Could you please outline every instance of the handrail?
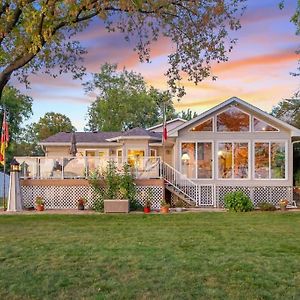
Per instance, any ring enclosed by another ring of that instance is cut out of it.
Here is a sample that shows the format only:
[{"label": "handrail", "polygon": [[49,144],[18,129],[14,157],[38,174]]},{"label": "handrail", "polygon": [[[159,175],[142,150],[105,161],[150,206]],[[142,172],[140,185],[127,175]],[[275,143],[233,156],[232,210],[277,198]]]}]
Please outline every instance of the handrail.
[{"label": "handrail", "polygon": [[[181,173],[177,170],[165,162],[161,163],[162,176],[164,180],[165,180],[180,192],[193,201],[197,203],[197,201],[199,194],[199,185],[195,183],[191,180],[186,177]],[[192,196],[190,192],[192,186],[193,187],[195,188],[195,197]]]}]

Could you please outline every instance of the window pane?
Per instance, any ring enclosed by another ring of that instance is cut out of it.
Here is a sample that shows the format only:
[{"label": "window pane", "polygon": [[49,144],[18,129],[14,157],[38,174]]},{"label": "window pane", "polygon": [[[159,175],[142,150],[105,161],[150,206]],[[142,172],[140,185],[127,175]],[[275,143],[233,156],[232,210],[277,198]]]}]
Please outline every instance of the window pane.
[{"label": "window pane", "polygon": [[278,131],[277,129],[265,122],[255,118],[253,119],[254,121],[254,131],[256,132],[273,131]]},{"label": "window pane", "polygon": [[232,143],[221,143],[219,144],[218,155],[218,160],[219,178],[232,178]]},{"label": "window pane", "polygon": [[235,143],[234,146],[234,178],[248,178],[248,143]]},{"label": "window pane", "polygon": [[235,107],[231,107],[225,111],[217,116],[217,131],[222,132],[230,132],[249,131],[249,115],[243,112],[239,109]]},{"label": "window pane", "polygon": [[189,178],[195,178],[196,176],[196,164],[195,155],[196,151],[195,147],[195,143],[182,143],[181,160],[181,167],[182,173],[186,175]]},{"label": "window pane", "polygon": [[212,178],[212,143],[208,142],[206,143],[198,143],[197,146],[197,150],[198,160],[197,164],[198,166],[198,170],[197,177],[200,178]]},{"label": "window pane", "polygon": [[206,121],[199,124],[191,129],[191,131],[212,131],[213,129],[212,119],[210,119]]},{"label": "window pane", "polygon": [[257,178],[269,178],[269,143],[255,143],[255,172],[254,177]]},{"label": "window pane", "polygon": [[271,178],[279,179],[280,178],[285,178],[285,144],[283,143],[271,143]]}]

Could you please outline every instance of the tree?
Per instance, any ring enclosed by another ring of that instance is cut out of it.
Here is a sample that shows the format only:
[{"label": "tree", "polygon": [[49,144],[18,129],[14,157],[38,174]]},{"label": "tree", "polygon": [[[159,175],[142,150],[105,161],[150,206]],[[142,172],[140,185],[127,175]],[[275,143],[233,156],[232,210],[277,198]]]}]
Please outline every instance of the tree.
[{"label": "tree", "polygon": [[178,117],[179,117],[183,119],[188,121],[198,116],[198,114],[197,113],[192,111],[189,108],[185,111],[182,110],[178,115]]},{"label": "tree", "polygon": [[85,51],[78,42],[71,39],[77,33],[85,28],[94,17],[98,16],[109,32],[117,30],[124,33],[125,39],[132,39],[137,42],[135,49],[138,53],[141,61],[149,60],[151,42],[157,40],[159,36],[165,36],[175,45],[174,52],[169,55],[170,68],[167,73],[170,85],[174,92],[177,83],[181,78],[182,72],[187,74],[189,79],[197,83],[208,76],[210,76],[211,70],[210,66],[213,61],[226,61],[228,54],[236,40],[229,37],[229,32],[240,28],[239,17],[244,9],[244,0],[204,0],[198,1],[180,0],[153,0],[149,1],[137,0],[115,0],[109,1],[87,0],[2,0],[0,6],[0,98],[4,87],[9,81],[12,75],[16,74],[18,79],[28,83],[28,74],[35,73],[43,69],[50,74],[55,66],[59,73],[71,71],[76,78],[84,73],[84,68],[78,65]]},{"label": "tree", "polygon": [[36,141],[41,141],[45,139],[50,136],[62,131],[69,132],[76,131],[76,129],[72,124],[70,119],[66,116],[60,113],[48,112],[42,117],[41,117],[37,123],[33,123],[29,128],[29,131],[34,135],[34,139],[38,140]]},{"label": "tree", "polygon": [[117,131],[129,129],[136,127],[140,127],[145,128],[150,127],[162,121],[163,113],[163,103],[166,103],[166,115],[169,120],[176,116],[170,93],[166,92],[161,92],[152,87],[147,88],[145,81],[141,75],[125,69],[119,73],[117,70],[117,64],[104,64],[101,68],[99,73],[93,75],[93,79],[85,84],[86,92],[96,92],[97,96],[96,100],[90,105],[88,112],[88,120],[87,129],[92,131],[96,130],[103,131]]},{"label": "tree", "polygon": [[[32,115],[32,103],[33,99],[27,95],[21,94],[21,92],[12,86],[8,86],[4,89],[2,98],[0,104],[1,112],[3,112],[4,107],[7,114],[7,120],[9,124],[9,132],[11,140],[15,140],[22,130],[21,124],[26,120]],[[0,120],[1,124],[3,120],[3,113],[1,113]]]},{"label": "tree", "polygon": [[9,125],[9,132],[10,140],[8,148],[6,154],[6,160],[8,165],[15,153],[19,137],[22,133],[24,129],[22,127],[23,122],[29,118],[32,114],[32,98],[23,94],[15,88],[11,86],[6,86],[3,92],[3,95],[0,104],[1,113],[0,118],[0,124],[2,124],[3,118],[3,110],[6,110],[7,121]]},{"label": "tree", "polygon": [[298,128],[300,128],[300,99],[287,99],[280,102],[274,107],[273,108],[271,114],[276,117]]}]

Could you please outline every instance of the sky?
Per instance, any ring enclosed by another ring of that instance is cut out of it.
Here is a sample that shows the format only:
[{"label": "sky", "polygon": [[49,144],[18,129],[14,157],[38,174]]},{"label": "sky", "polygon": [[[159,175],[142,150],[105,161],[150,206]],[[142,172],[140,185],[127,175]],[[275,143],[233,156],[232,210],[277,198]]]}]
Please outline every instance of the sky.
[{"label": "sky", "polygon": [[[200,113],[218,104],[231,97],[236,96],[268,112],[282,99],[291,97],[300,86],[299,77],[292,77],[289,73],[296,70],[298,57],[294,50],[299,49],[300,39],[295,33],[295,27],[289,20],[296,7],[296,0],[286,0],[285,10],[279,10],[278,5],[279,0],[248,0],[246,11],[241,19],[242,28],[238,31],[231,32],[231,37],[239,39],[229,57],[229,62],[213,65],[212,72],[218,77],[217,81],[213,81],[209,78],[196,86],[190,82],[183,82],[186,89],[186,94],[180,101],[174,100],[174,105],[177,111],[189,109]],[[141,73],[148,84],[160,89],[167,89],[167,80],[164,74],[168,67],[167,62],[167,56],[170,52],[171,46],[165,38],[152,45],[151,63],[140,63],[136,53],[132,50],[134,45],[126,42],[121,33],[108,33],[94,22],[83,32],[77,35],[77,39],[86,47],[88,53],[84,58],[84,64],[89,74],[97,72],[102,64],[106,62],[118,64],[119,69],[125,68]],[[87,121],[87,114],[88,106],[96,99],[92,96],[85,93],[81,83],[89,79],[90,75],[86,76],[83,81],[73,80],[71,74],[65,74],[55,79],[43,74],[30,77],[31,88],[26,90],[24,86],[17,84],[21,91],[33,98],[33,115],[27,123],[36,122],[47,112],[56,112],[64,114],[69,117],[78,131],[82,131]]]}]

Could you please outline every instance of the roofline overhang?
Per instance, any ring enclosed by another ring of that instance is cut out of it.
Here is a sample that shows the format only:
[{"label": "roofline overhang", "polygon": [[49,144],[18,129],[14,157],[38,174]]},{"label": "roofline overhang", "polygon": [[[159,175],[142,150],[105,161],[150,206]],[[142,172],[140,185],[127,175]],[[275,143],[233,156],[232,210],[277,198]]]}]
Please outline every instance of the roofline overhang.
[{"label": "roofline overhang", "polygon": [[106,140],[111,142],[113,141],[126,140],[160,140],[159,138],[147,136],[118,136],[120,137],[116,137],[108,139]]},{"label": "roofline overhang", "polygon": [[[184,123],[188,121],[181,118],[175,118],[177,119],[173,119],[166,122],[167,125],[172,123],[176,121],[183,121]],[[151,127],[147,128],[147,130],[152,130],[159,127],[163,126],[163,123],[161,123],[156,125],[155,125]]]},{"label": "roofline overhang", "polygon": [[[122,143],[112,142],[101,142],[97,143],[97,142],[90,143],[86,142],[79,142],[75,144],[77,145],[75,146],[122,146]],[[40,142],[42,143],[38,143],[38,145],[43,146],[71,146],[71,143],[59,142]]]},{"label": "roofline overhang", "polygon": [[275,117],[247,102],[237,97],[232,97],[206,111],[201,114],[195,118],[175,128],[168,133],[168,136],[173,137],[177,137],[178,135],[178,131],[187,127],[195,122],[200,121],[205,118],[209,116],[219,110],[234,102],[246,107],[250,110],[252,110],[258,114],[262,115],[279,124],[283,127],[289,129],[291,132],[291,136],[300,136],[300,130],[297,128]]}]

